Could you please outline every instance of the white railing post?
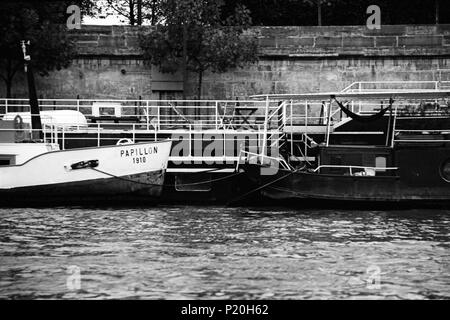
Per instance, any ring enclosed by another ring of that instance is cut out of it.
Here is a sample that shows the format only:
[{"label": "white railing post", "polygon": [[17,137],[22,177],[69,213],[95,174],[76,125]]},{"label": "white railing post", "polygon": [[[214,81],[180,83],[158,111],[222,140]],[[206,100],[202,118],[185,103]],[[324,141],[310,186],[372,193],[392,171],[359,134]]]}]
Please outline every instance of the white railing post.
[{"label": "white railing post", "polygon": [[5,99],[5,114],[8,113],[8,99]]},{"label": "white railing post", "polygon": [[149,109],[148,100],[146,100],[146,127],[148,131],[149,129]]},{"label": "white railing post", "polygon": [[193,157],[192,156],[192,126],[193,125],[189,124],[189,141],[188,139],[189,143],[189,158]]},{"label": "white railing post", "polygon": [[267,95],[266,100],[265,116],[264,129],[263,139],[262,150],[262,154],[265,155],[266,153],[266,143],[268,126],[269,116],[269,98]]},{"label": "white railing post", "polygon": [[226,162],[226,155],[227,157],[226,152],[226,134],[224,130],[223,139],[223,161]]},{"label": "white railing post", "polygon": [[331,129],[330,124],[331,126],[331,111],[332,101],[331,98],[328,104],[328,110],[327,123],[327,127],[326,134],[327,132],[326,139],[326,145],[328,148],[329,144],[330,130]]},{"label": "white railing post", "polygon": [[158,102],[157,105],[157,122],[156,126],[158,129],[159,130],[161,129],[160,118],[160,106]]},{"label": "white railing post", "polygon": [[136,132],[135,125],[137,124],[133,123],[132,128],[132,139],[134,144],[135,142],[135,136]]},{"label": "white railing post", "polygon": [[65,128],[63,125],[62,130],[62,149],[65,150]]},{"label": "white railing post", "polygon": [[[308,128],[308,105],[306,100],[305,102],[305,147],[305,157],[307,156],[307,146]],[[307,159],[303,159],[305,160]]]},{"label": "white railing post", "polygon": [[97,123],[97,145],[99,148],[100,144],[100,123]]},{"label": "white railing post", "polygon": [[215,101],[215,129],[218,130],[218,120],[219,122],[218,113],[218,101]]},{"label": "white railing post", "polygon": [[[290,117],[291,141],[291,155],[293,155],[294,146],[293,139],[293,131],[294,133],[293,126],[293,100],[290,100]],[[306,102],[307,104],[307,101]]]}]

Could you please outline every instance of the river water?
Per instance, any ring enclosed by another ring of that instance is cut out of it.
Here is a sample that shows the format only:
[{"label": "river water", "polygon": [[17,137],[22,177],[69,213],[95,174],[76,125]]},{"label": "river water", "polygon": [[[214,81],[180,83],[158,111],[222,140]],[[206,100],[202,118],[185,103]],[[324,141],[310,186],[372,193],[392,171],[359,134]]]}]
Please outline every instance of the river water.
[{"label": "river water", "polygon": [[378,211],[297,210],[282,208],[243,208],[176,206],[161,206],[156,208],[104,208],[0,209],[0,298],[13,299],[38,298],[79,299],[274,299],[450,299],[450,212],[442,210]]}]

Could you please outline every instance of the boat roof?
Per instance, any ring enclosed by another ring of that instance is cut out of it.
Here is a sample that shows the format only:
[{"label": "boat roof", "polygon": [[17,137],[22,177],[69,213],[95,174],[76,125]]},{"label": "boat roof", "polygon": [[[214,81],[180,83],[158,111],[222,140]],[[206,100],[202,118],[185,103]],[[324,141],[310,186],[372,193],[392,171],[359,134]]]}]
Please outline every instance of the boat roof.
[{"label": "boat roof", "polygon": [[417,90],[419,89],[411,90],[404,89],[406,90],[395,90],[354,92],[334,92],[293,94],[263,94],[250,96],[254,99],[269,100],[327,100],[333,97],[344,99],[356,99],[360,100],[379,99],[387,99],[391,98],[396,99],[437,99],[450,97],[450,89],[443,90],[425,89]]}]

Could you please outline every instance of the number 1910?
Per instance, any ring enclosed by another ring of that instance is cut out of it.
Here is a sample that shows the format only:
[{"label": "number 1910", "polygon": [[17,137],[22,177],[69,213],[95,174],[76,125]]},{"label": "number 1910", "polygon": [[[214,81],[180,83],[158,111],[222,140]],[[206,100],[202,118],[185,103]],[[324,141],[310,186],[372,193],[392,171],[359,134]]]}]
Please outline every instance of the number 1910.
[{"label": "number 1910", "polygon": [[133,163],[135,164],[146,163],[146,157],[134,157],[133,159]]}]

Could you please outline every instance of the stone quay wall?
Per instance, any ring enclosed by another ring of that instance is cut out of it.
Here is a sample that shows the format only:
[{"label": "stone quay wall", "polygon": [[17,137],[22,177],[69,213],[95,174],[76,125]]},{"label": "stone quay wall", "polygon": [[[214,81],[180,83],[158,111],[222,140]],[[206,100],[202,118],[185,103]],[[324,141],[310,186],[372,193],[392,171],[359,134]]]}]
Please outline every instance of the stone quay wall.
[{"label": "stone quay wall", "polygon": [[[259,41],[259,62],[221,74],[206,73],[203,82],[203,98],[216,99],[244,98],[252,94],[271,93],[296,93],[340,90],[355,81],[439,81],[450,80],[450,25],[397,25],[393,26],[382,26],[380,30],[370,30],[365,26],[289,27],[254,27],[247,31],[248,35],[256,36]],[[168,97],[180,97],[183,88],[181,74],[161,74],[156,66],[148,66],[142,59],[138,36],[141,27],[125,26],[98,26],[82,25],[80,30],[72,31],[72,37],[76,40],[77,55],[69,68],[53,72],[47,77],[36,76],[38,95],[45,98],[85,98],[108,99],[156,99]],[[27,88],[23,73],[15,77],[12,93],[17,98],[27,97]],[[197,74],[189,74],[188,96],[195,97],[197,81]],[[0,83],[1,98],[5,93],[4,83]]]}]

